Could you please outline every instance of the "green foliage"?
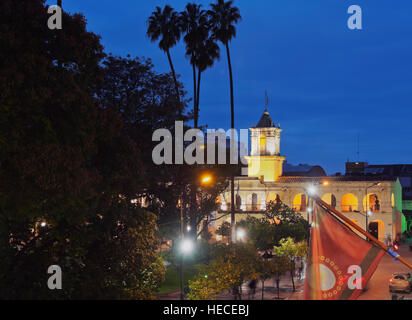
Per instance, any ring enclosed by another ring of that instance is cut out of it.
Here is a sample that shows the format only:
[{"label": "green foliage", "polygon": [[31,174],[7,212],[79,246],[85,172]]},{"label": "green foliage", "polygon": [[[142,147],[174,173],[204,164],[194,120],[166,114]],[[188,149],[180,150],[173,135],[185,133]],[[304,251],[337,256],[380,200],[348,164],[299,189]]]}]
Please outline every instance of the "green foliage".
[{"label": "green foliage", "polygon": [[[158,290],[157,294],[164,294],[169,293],[173,291],[179,290],[180,284],[179,266],[171,264],[167,266],[165,275],[165,279]],[[202,264],[193,263],[189,261],[185,261],[183,271],[183,276],[184,284],[183,282],[184,288],[190,280],[195,279],[204,267],[204,265]]]},{"label": "green foliage", "polygon": [[248,216],[246,219],[237,223],[237,226],[245,229],[247,234],[247,238],[248,242],[255,246],[258,250],[266,250],[272,248],[276,240],[275,226],[268,221],[267,219],[263,218],[260,219],[258,218]]},{"label": "green foliage", "polygon": [[225,221],[217,228],[216,233],[218,235],[224,236],[226,237],[230,237],[231,233],[231,224],[229,222]]},{"label": "green foliage", "polygon": [[[232,244],[227,246],[225,245],[216,248],[216,257],[203,271],[194,281],[189,282],[190,293],[189,298],[193,300],[204,299],[210,299],[214,298],[222,291],[229,288],[241,296],[241,284],[247,279],[255,279],[259,276],[256,268],[258,257],[256,250],[251,246],[236,244]],[[207,274],[207,279],[203,276]]]},{"label": "green foliage", "polygon": [[280,201],[270,201],[267,205],[265,215],[269,221],[273,223],[280,224],[285,224],[289,223],[296,224],[305,221],[300,213],[296,212],[296,211]]},{"label": "green foliage", "polygon": [[[163,278],[164,267],[156,252],[158,245],[156,216],[130,202],[144,192],[142,155],[121,114],[113,108],[103,108],[98,96],[104,79],[104,70],[101,66],[104,53],[98,36],[87,31],[84,16],[65,13],[63,17],[64,29],[57,31],[48,30],[46,22],[49,16],[42,0],[18,1],[5,0],[0,3],[0,137],[0,273],[0,299],[150,299]],[[47,286],[47,269],[52,263],[62,267],[63,279],[62,290],[49,290]],[[40,226],[39,221],[46,221],[46,226]]]},{"label": "green foliage", "polygon": [[295,262],[298,257],[302,259],[307,257],[308,251],[308,246],[306,241],[302,241],[298,243],[295,243],[292,238],[288,237],[288,238],[279,240],[279,246],[274,246],[273,251],[274,255],[286,257],[290,262],[288,271],[290,271],[291,278],[294,292],[295,291],[294,276],[295,266]]},{"label": "green foliage", "polygon": [[274,245],[278,245],[281,239],[291,237],[294,241],[298,242],[306,239],[308,230],[307,222],[303,219],[301,215],[281,202],[280,201],[276,202],[271,201],[268,205],[264,217],[258,218],[248,216],[245,220],[239,222],[237,225],[247,230],[247,236],[248,242],[252,244],[259,250],[267,250],[272,249]]}]

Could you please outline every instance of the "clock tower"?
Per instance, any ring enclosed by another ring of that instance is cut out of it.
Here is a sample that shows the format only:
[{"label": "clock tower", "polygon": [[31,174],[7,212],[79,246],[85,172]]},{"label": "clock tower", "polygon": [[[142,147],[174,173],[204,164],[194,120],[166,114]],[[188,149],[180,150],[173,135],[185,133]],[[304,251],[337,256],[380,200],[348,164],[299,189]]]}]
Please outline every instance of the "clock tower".
[{"label": "clock tower", "polygon": [[266,181],[271,182],[276,181],[278,177],[282,175],[283,162],[286,158],[281,156],[280,151],[280,134],[282,130],[279,125],[276,127],[271,118],[267,109],[266,108],[258,124],[254,127],[250,128],[251,134],[251,149],[250,156],[245,157],[248,161],[248,177],[258,177]]}]

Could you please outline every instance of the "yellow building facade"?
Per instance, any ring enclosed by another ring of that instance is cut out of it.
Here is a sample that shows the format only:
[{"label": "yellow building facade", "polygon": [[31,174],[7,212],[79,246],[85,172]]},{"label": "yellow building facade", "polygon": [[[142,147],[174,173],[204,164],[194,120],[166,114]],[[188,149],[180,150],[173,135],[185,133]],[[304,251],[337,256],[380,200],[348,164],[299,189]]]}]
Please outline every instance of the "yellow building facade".
[{"label": "yellow building facade", "polygon": [[[266,208],[267,203],[278,198],[284,203],[301,213],[305,219],[311,218],[307,211],[308,196],[304,192],[310,186],[315,186],[319,197],[344,214],[351,220],[377,237],[380,241],[385,242],[389,239],[393,240],[401,233],[402,217],[402,188],[398,178],[379,176],[368,177],[364,176],[326,176],[326,174],[308,176],[304,172],[293,175],[283,172],[285,157],[280,154],[280,134],[282,130],[279,125],[276,127],[266,109],[256,127],[250,128],[251,136],[251,146],[250,155],[246,157],[248,161],[248,176],[235,177],[236,221],[244,220],[247,216],[262,217]],[[224,221],[230,222],[230,198],[230,187],[220,196],[220,208],[215,214],[216,221],[212,226],[212,234],[217,241],[223,240],[220,236],[213,233]],[[365,225],[368,219],[368,226]]]}]

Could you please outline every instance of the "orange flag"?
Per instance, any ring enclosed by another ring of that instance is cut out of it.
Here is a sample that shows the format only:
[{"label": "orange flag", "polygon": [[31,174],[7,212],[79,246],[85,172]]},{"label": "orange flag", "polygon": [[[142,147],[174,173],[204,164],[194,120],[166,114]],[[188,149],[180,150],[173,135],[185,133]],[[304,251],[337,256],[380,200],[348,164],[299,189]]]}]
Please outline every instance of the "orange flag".
[{"label": "orange flag", "polygon": [[311,232],[310,248],[304,290],[304,298],[307,300],[340,300],[357,299],[378,265],[385,252],[381,249],[371,243],[366,241],[356,234],[346,225],[322,207],[315,203],[313,215],[313,221]]}]

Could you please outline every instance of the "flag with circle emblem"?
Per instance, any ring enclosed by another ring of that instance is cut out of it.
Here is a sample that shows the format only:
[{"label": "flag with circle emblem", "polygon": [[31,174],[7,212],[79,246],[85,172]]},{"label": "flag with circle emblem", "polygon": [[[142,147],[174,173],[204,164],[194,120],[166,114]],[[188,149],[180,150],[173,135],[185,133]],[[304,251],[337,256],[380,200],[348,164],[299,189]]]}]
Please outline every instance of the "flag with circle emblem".
[{"label": "flag with circle emblem", "polygon": [[304,288],[304,298],[307,300],[354,300],[359,296],[376,269],[381,259],[385,252],[380,248],[361,238],[344,223],[339,220],[331,213],[322,207],[315,203],[311,233],[309,256]]}]

